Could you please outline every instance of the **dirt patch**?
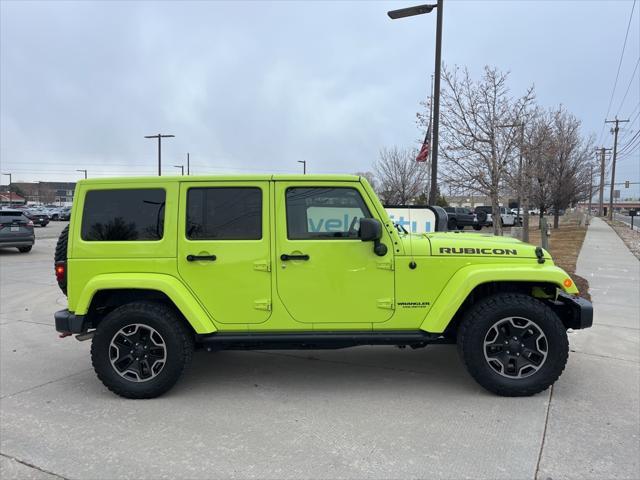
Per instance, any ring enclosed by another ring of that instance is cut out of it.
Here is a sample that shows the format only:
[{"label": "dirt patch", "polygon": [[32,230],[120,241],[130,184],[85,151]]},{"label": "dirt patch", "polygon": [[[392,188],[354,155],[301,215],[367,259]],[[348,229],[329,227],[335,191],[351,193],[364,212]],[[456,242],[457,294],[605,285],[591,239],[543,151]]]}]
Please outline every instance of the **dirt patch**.
[{"label": "dirt patch", "polygon": [[[574,281],[582,297],[590,300],[589,287],[588,281],[575,273],[577,259],[583,244],[587,229],[579,225],[579,220],[577,215],[567,214],[560,218],[559,229],[552,229],[549,241],[549,251],[553,258],[555,264],[566,271]],[[530,226],[529,243],[536,245],[540,245],[540,230],[537,229],[538,223],[538,217],[532,217],[530,220]],[[549,218],[550,223],[553,220]]]},{"label": "dirt patch", "polygon": [[604,219],[614,230],[633,254],[640,260],[640,231],[632,230],[628,224],[616,220],[610,221],[605,218]]}]

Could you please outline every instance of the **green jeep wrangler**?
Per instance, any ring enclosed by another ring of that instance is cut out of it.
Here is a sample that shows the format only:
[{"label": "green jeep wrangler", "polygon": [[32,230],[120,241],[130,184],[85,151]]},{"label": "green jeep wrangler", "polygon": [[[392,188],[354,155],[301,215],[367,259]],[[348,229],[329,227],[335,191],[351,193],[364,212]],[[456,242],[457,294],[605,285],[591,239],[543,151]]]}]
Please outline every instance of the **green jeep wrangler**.
[{"label": "green jeep wrangler", "polygon": [[582,329],[592,325],[592,305],[580,297],[572,280],[543,249],[509,238],[458,232],[408,234],[394,226],[368,182],[363,177],[344,175],[255,175],[97,179],[79,181],[69,226],[57,242],[55,268],[58,284],[68,296],[68,309],[55,313],[56,328],[61,337],[77,334],[78,340],[92,339],[91,358],[98,377],[113,393],[130,398],[151,398],[170,390],[191,360],[194,349],[320,349],[370,345],[395,345],[416,348],[437,343],[455,343],[468,371],[482,387],[503,396],[526,396],[545,390],[558,379],[568,359],[567,328]]}]

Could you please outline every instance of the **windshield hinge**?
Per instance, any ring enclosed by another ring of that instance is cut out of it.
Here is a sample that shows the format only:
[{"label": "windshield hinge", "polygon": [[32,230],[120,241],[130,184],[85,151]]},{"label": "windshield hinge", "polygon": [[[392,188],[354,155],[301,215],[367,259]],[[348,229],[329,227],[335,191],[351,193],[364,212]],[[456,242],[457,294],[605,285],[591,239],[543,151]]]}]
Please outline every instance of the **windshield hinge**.
[{"label": "windshield hinge", "polygon": [[254,270],[261,271],[270,272],[271,270],[270,262],[265,260],[266,261],[255,261],[253,265]]},{"label": "windshield hinge", "polygon": [[386,262],[377,262],[377,268],[382,269],[390,270],[394,270],[394,265],[393,260],[390,260]]},{"label": "windshield hinge", "polygon": [[267,299],[262,299],[258,300],[254,300],[254,309],[260,310],[271,311],[271,301]]},{"label": "windshield hinge", "polygon": [[385,298],[383,299],[378,299],[377,302],[377,306],[378,308],[387,309],[393,309],[395,308],[394,303],[394,299],[392,298]]}]

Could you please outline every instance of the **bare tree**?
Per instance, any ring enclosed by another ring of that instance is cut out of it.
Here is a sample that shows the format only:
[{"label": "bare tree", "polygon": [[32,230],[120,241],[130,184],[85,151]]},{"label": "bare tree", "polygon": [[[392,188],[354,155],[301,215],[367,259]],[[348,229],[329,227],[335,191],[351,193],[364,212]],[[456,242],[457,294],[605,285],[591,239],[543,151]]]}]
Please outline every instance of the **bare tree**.
[{"label": "bare tree", "polygon": [[444,160],[442,178],[454,188],[470,191],[474,191],[491,198],[494,222],[494,234],[502,234],[499,205],[499,196],[505,185],[507,171],[516,159],[520,142],[513,128],[505,128],[504,126],[524,117],[534,98],[534,88],[530,87],[522,97],[511,98],[507,85],[508,73],[501,72],[496,68],[487,66],[478,82],[472,79],[467,69],[462,70],[456,67],[451,70],[445,68],[443,74],[444,87],[441,92],[440,133],[440,154]]},{"label": "bare tree", "polygon": [[526,146],[530,184],[530,194],[533,202],[540,210],[541,214],[553,206],[554,213],[554,228],[558,228],[559,220],[559,211],[587,197],[589,186],[589,164],[592,150],[593,140],[583,138],[580,133],[581,122],[561,106],[556,109],[537,113]]},{"label": "bare tree", "polygon": [[425,163],[415,162],[417,151],[413,149],[400,149],[396,147],[382,149],[379,154],[379,158],[375,165],[375,175],[378,182],[378,193],[383,204],[390,204],[407,205],[412,203],[419,195],[428,190],[428,168],[425,168]]}]

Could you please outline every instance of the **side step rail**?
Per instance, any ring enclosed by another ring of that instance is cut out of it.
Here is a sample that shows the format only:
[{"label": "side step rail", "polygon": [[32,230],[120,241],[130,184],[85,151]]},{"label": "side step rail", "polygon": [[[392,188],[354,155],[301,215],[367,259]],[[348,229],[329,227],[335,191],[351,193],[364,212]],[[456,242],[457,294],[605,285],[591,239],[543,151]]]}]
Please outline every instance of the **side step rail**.
[{"label": "side step rail", "polygon": [[374,332],[368,331],[346,332],[342,331],[338,332],[266,333],[253,332],[249,333],[216,333],[196,336],[196,342],[202,344],[209,350],[236,349],[244,350],[255,349],[336,349],[362,345],[388,345],[409,346],[417,348],[436,343],[453,343],[452,339],[443,337],[439,334],[433,334],[419,330],[417,331],[396,331]]}]

